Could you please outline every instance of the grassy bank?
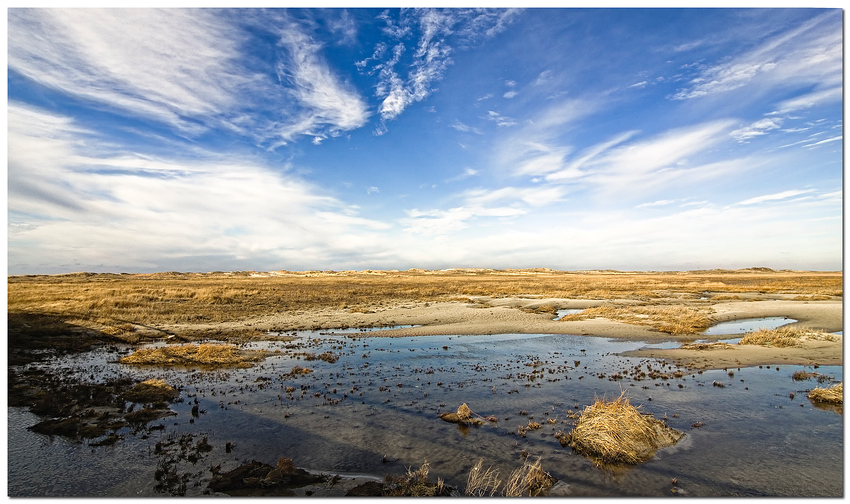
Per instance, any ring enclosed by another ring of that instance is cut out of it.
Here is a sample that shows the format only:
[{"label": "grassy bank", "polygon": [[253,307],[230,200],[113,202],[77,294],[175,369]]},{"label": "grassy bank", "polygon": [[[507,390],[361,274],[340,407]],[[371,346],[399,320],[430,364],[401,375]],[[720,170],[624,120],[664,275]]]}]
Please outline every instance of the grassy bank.
[{"label": "grassy bank", "polygon": [[474,296],[506,297],[531,295],[578,299],[634,299],[646,302],[675,295],[697,298],[706,293],[732,295],[747,293],[770,294],[776,293],[806,296],[814,300],[842,295],[842,272],[806,272],[753,269],[732,271],[722,270],[687,272],[616,272],[612,271],[568,272],[536,269],[532,270],[487,270],[405,271],[229,273],[77,274],[34,276],[13,276],[8,278],[8,309],[10,332],[28,330],[36,317],[97,331],[108,336],[120,336],[143,327],[155,328],[162,324],[213,324],[245,320],[255,316],[323,308],[355,312],[375,306],[412,302],[435,302]]}]

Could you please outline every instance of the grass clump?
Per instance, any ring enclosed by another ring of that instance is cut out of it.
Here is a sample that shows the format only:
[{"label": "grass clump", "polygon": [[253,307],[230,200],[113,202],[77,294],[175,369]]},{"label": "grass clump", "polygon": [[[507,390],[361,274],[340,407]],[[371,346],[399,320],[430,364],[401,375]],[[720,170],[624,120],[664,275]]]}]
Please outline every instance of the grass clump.
[{"label": "grass clump", "polygon": [[[500,495],[507,497],[537,496],[552,487],[557,480],[547,472],[542,469],[542,464],[539,458],[533,464],[526,458],[522,466],[512,472],[505,483],[499,478],[499,472],[491,468],[483,469],[483,459],[478,462],[469,473],[464,495],[479,497]],[[501,494],[496,493],[503,487]]]},{"label": "grass clump", "polygon": [[177,391],[163,380],[159,379],[150,379],[137,384],[123,395],[124,399],[131,402],[142,403],[150,403],[167,402],[173,399],[178,395]]},{"label": "grass clump", "polygon": [[521,467],[512,472],[506,483],[504,491],[504,496],[509,497],[538,496],[544,491],[552,487],[557,480],[547,472],[542,470],[542,464],[539,457],[536,462],[530,463],[527,458]]},{"label": "grass clump", "polygon": [[632,406],[624,392],[614,401],[599,400],[584,409],[574,430],[564,435],[561,439],[562,443],[568,445],[579,453],[593,458],[597,465],[624,463],[629,464],[638,464],[651,458],[658,449],[675,444],[684,434],[667,426],[661,421],[640,413],[636,407]]},{"label": "grass clump", "polygon": [[822,341],[835,341],[835,336],[822,330],[783,326],[775,329],[762,329],[748,333],[740,339],[739,345],[755,345],[777,347],[797,347],[802,346],[803,341],[809,340]]},{"label": "grass clump", "polygon": [[681,350],[696,350],[701,351],[710,350],[729,349],[733,348],[731,345],[723,342],[716,342],[712,343],[701,343],[683,344],[678,348]]},{"label": "grass clump", "polygon": [[467,482],[464,492],[465,496],[479,497],[490,496],[495,496],[502,482],[499,478],[499,472],[491,467],[483,470],[483,458],[469,471]]},{"label": "grass clump", "polygon": [[163,366],[180,365],[203,365],[210,366],[237,365],[261,360],[264,356],[264,352],[250,351],[242,351],[231,345],[215,344],[183,345],[140,349],[130,355],[119,359],[119,363],[138,365],[159,365]]},{"label": "grass clump", "polygon": [[444,484],[443,480],[439,478],[436,483],[430,480],[428,476],[430,469],[430,464],[426,461],[420,468],[415,471],[408,467],[407,474],[403,475],[386,475],[383,487],[383,495],[393,497],[419,497],[450,496],[452,488]]},{"label": "grass clump", "polygon": [[834,404],[843,404],[843,383],[838,383],[826,388],[820,388],[820,387],[812,389],[808,394],[809,399],[815,402]]},{"label": "grass clump", "polygon": [[496,418],[492,416],[488,417],[483,417],[473,412],[465,402],[460,406],[459,406],[456,412],[448,412],[439,414],[438,417],[447,422],[468,425],[481,425],[486,423],[486,421],[495,422]]},{"label": "grass clump", "polygon": [[605,306],[587,308],[579,313],[564,316],[559,321],[573,321],[597,318],[603,318],[631,324],[648,325],[659,331],[674,334],[692,334],[702,332],[712,324],[707,310],[680,306],[629,306],[625,307]]}]

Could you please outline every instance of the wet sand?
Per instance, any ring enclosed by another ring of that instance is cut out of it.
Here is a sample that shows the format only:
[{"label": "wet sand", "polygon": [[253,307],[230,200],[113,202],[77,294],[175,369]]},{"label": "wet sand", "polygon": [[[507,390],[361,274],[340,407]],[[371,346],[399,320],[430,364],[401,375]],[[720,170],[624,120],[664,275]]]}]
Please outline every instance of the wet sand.
[{"label": "wet sand", "polygon": [[[545,306],[561,309],[586,308],[606,304],[623,305],[636,304],[635,300],[589,300],[531,297],[494,298],[481,296],[469,298],[469,302],[378,304],[359,312],[328,308],[263,316],[244,321],[221,324],[215,327],[224,331],[249,327],[265,331],[275,331],[364,327],[414,326],[370,332],[370,336],[400,337],[438,335],[537,334],[567,334],[606,337],[640,341],[678,340],[688,342],[698,339],[724,339],[724,335],[715,335],[710,338],[700,335],[673,335],[655,330],[648,326],[623,323],[602,318],[578,321],[557,321],[552,313],[537,313],[530,311]],[[773,348],[733,345],[733,349],[704,351],[690,350],[638,350],[631,355],[672,360],[691,366],[714,369],[730,366],[745,366],[777,364],[809,364],[840,365],[843,361],[843,340],[839,338],[833,342],[810,342],[799,348]],[[711,307],[714,322],[775,316],[785,316],[799,321],[791,325],[834,332],[843,330],[843,301],[805,301],[782,299],[715,302],[670,298],[668,304]],[[206,329],[210,326],[168,326],[165,330]]]}]

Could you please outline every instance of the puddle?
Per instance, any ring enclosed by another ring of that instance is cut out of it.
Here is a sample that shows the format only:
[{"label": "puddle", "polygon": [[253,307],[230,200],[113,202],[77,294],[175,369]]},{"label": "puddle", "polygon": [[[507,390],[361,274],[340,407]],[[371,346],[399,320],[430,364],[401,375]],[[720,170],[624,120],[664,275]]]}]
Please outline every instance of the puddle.
[{"label": "puddle", "polygon": [[[612,378],[636,368],[646,371],[662,366],[655,360],[616,356],[643,343],[566,335],[425,336],[397,338],[351,337],[350,333],[304,331],[295,342],[254,342],[250,347],[281,351],[251,368],[208,371],[192,368],[132,367],[114,363],[128,348],[113,345],[85,353],[15,368],[45,368],[84,380],[101,381],[109,377],[160,378],[180,389],[183,401],[169,405],[177,415],[158,421],[162,429],[136,434],[121,430],[122,440],[113,446],[93,447],[84,442],[37,434],[25,429],[39,418],[22,408],[8,408],[8,492],[9,496],[53,497],[66,496],[158,497],[155,475],[164,462],[155,445],[187,434],[206,437],[213,448],[194,464],[184,462],[179,471],[187,475],[186,496],[201,496],[211,478],[210,466],[229,471],[249,459],[272,464],[283,455],[312,472],[367,475],[378,479],[430,462],[430,476],[462,490],[470,468],[480,459],[505,476],[521,465],[521,451],[542,459],[543,469],[559,479],[558,489],[572,496],[670,496],[671,478],[677,478],[680,493],[696,497],[741,496],[843,496],[843,417],[834,411],[814,408],[804,395],[816,382],[794,382],[791,374],[804,366],[777,366],[711,371],[661,379]],[[660,451],[646,463],[609,474],[557,442],[555,433],[573,428],[568,415],[592,404],[596,397],[616,398],[625,389],[633,404],[687,434],[679,444]],[[439,412],[453,411],[463,403],[482,416],[496,415],[498,423],[466,428],[437,419]],[[334,363],[300,358],[305,353],[331,352],[339,358]],[[516,428],[532,419],[544,427],[518,436]],[[817,372],[841,378],[842,367],[821,365]],[[296,378],[287,373],[296,365],[314,370]]]},{"label": "puddle", "polygon": [[702,333],[704,335],[717,335],[740,334],[761,329],[773,329],[785,325],[797,322],[797,320],[786,317],[763,317],[759,318],[742,319],[718,323]]},{"label": "puddle", "polygon": [[581,308],[579,309],[561,309],[556,311],[556,317],[552,320],[559,320],[565,316],[582,312],[585,309]]}]

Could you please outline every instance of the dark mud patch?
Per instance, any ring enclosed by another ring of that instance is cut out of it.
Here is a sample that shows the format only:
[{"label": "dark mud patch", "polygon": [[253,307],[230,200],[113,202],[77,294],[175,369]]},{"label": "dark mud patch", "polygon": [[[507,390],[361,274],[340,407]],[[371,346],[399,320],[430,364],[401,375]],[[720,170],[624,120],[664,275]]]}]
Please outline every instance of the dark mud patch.
[{"label": "dark mud patch", "polygon": [[294,496],[293,488],[297,488],[324,482],[328,480],[328,476],[312,474],[302,469],[295,467],[292,459],[281,457],[274,466],[257,461],[251,461],[225,473],[215,473],[207,488],[213,491],[225,493],[232,496]]},{"label": "dark mud patch", "polygon": [[[179,393],[163,382],[164,386],[153,387],[149,384],[137,384],[126,378],[108,380],[103,383],[87,383],[76,381],[39,369],[33,368],[22,371],[8,370],[8,397],[10,406],[27,407],[32,413],[45,418],[28,429],[41,434],[62,436],[73,439],[92,439],[106,435],[105,439],[91,443],[93,447],[113,444],[120,439],[116,431],[125,427],[143,428],[145,424],[153,420],[174,414],[168,408],[168,403],[178,399]],[[147,403],[141,408],[136,410],[136,403]],[[150,392],[150,388],[157,388],[157,393]]]}]

